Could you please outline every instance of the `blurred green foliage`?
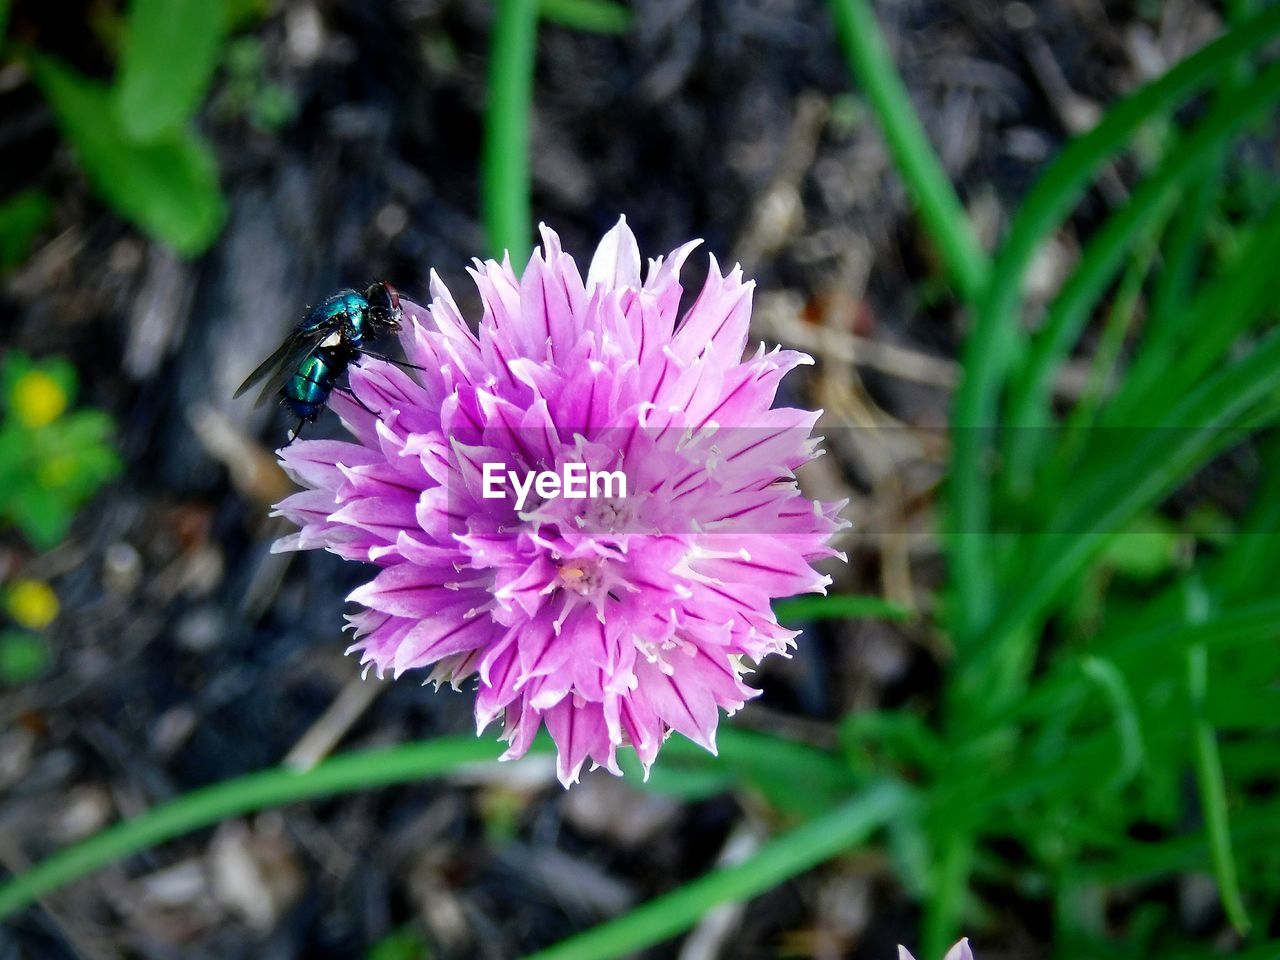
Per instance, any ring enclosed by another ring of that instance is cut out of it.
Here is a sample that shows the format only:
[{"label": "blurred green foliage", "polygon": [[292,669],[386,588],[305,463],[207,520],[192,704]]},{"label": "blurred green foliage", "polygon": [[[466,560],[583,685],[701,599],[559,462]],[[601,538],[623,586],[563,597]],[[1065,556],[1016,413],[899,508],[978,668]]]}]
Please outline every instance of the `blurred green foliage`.
[{"label": "blurred green foliage", "polygon": [[39,633],[50,625],[58,616],[60,607],[57,596],[50,585],[41,580],[29,578],[20,578],[4,585],[0,592],[0,607],[16,627],[0,629],[0,684],[18,686],[37,678],[47,670],[50,662],[50,654],[44,639]]},{"label": "blurred green foliage", "polygon": [[191,255],[204,250],[218,234],[226,211],[217,183],[216,161],[207,145],[192,132],[182,131],[144,142],[130,138],[114,114],[112,90],[49,58],[32,54],[30,59],[33,75],[43,91],[91,183],[116,210],[147,232],[181,253]]},{"label": "blurred green foliage", "polygon": [[411,929],[407,928],[392,933],[380,940],[371,947],[366,956],[366,960],[431,960],[432,953],[420,934]]},{"label": "blurred green foliage", "polygon": [[[226,214],[214,153],[192,124],[207,98],[231,31],[264,15],[263,0],[131,0],[124,21],[98,13],[97,30],[120,49],[114,81],[106,85],[42,51],[18,50],[50,105],[60,128],[92,186],[117,212],[151,236],[188,257],[205,251],[218,236]],[[26,196],[14,210],[0,209],[3,265],[18,260],[43,221],[35,198]],[[280,89],[269,85],[256,94],[254,117],[264,127],[278,126],[292,117],[292,107]]]},{"label": "blurred green foliage", "polygon": [[131,0],[125,43],[113,95],[113,106],[121,133],[134,142],[149,143],[181,134],[202,104],[219,61],[228,20],[222,0]]},{"label": "blurred green foliage", "polygon": [[605,0],[540,0],[538,7],[539,16],[546,21],[581,31],[608,34],[622,34],[628,30],[632,21],[631,11],[627,7]]},{"label": "blurred green foliage", "polygon": [[296,99],[288,89],[269,80],[266,75],[267,57],[261,40],[255,36],[244,36],[232,40],[228,45],[225,59],[226,81],[214,104],[215,111],[222,116],[231,119],[245,119],[254,128],[263,132],[272,132],[281,128],[293,119],[299,109]]},{"label": "blurred green foliage", "polygon": [[[292,120],[299,108],[290,90],[266,78],[263,45],[255,36],[228,42],[232,33],[267,14],[266,0],[130,0],[124,20],[100,6],[93,9],[95,29],[118,53],[117,69],[111,84],[88,77],[43,51],[19,51],[51,106],[59,126],[92,186],[120,215],[183,256],[197,256],[215,242],[227,214],[219,184],[216,159],[207,142],[194,129],[195,118],[207,100],[219,65],[226,65],[226,83],[215,104],[221,116],[245,120],[258,131],[275,132]],[[543,0],[538,11],[549,21],[586,32],[623,33],[632,21],[629,9],[606,0]],[[0,268],[20,260],[49,214],[36,195],[22,195],[0,209]],[[8,14],[8,0],[0,0],[0,40]]]},{"label": "blurred green foliage", "polygon": [[47,225],[52,213],[51,201],[43,192],[28,189],[0,204],[0,271],[7,270],[21,263],[27,256],[37,235]]},{"label": "blurred green foliage", "polygon": [[37,549],[50,549],[64,538],[77,508],[90,499],[102,484],[119,473],[122,465],[111,444],[114,427],[109,415],[93,409],[68,411],[75,399],[76,375],[70,364],[60,358],[36,362],[18,352],[9,352],[0,361],[0,487],[6,494],[0,501],[0,525],[15,525]]},{"label": "blurred green foliage", "polygon": [[0,685],[19,686],[38,678],[47,671],[50,660],[48,649],[43,639],[37,634],[13,629],[0,631]]}]

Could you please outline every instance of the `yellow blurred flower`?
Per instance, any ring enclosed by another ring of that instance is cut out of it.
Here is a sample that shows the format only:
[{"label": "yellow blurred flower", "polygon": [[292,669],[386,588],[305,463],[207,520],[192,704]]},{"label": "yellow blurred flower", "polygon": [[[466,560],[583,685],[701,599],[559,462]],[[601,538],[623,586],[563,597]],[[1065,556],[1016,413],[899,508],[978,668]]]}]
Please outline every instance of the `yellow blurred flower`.
[{"label": "yellow blurred flower", "polygon": [[7,612],[14,622],[27,629],[40,630],[48,626],[58,615],[60,608],[58,599],[52,588],[45,581],[33,579],[20,579],[14,581],[6,591],[5,604]]},{"label": "yellow blurred flower", "polygon": [[32,370],[22,375],[13,386],[11,401],[14,414],[20,423],[29,428],[42,427],[55,420],[65,411],[69,399],[65,390],[53,377],[39,370]]}]

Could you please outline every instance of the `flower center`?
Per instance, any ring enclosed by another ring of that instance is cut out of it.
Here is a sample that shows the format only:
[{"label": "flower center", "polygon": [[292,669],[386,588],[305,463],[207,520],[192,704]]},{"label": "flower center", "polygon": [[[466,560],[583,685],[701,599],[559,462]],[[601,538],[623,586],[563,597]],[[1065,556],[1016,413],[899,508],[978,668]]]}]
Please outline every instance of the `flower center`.
[{"label": "flower center", "polygon": [[602,572],[598,561],[577,559],[569,561],[561,565],[559,572],[560,583],[565,589],[583,597],[592,596],[597,592],[601,584]]},{"label": "flower center", "polygon": [[633,521],[632,510],[625,500],[611,499],[597,501],[594,505],[593,515],[589,519],[600,531],[615,532],[624,528]]}]

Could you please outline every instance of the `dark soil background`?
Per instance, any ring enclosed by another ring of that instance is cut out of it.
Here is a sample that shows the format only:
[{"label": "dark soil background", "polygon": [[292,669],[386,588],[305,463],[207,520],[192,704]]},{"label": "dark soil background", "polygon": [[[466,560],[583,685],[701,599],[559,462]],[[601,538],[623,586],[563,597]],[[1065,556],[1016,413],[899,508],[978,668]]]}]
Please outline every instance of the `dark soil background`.
[{"label": "dark soil background", "polygon": [[[0,693],[0,862],[12,872],[109,823],[197,787],[280,763],[318,723],[347,749],[472,730],[471,697],[403,681],[361,685],[340,633],[344,597],[366,574],[330,554],[270,555],[269,504],[289,490],[269,451],[285,438],[284,412],[230,399],[236,385],[314,300],[336,287],[382,278],[421,298],[435,266],[467,310],[478,303],[463,268],[484,250],[477,179],[491,5],[467,0],[343,3],[281,0],[248,32],[266,54],[261,77],[290,93],[298,111],[275,130],[254,128],[229,100],[223,75],[201,122],[219,157],[230,215],[218,244],[195,262],[182,262],[117,219],[88,189],[39,94],[18,66],[0,69],[1,192],[39,186],[57,199],[55,222],[27,263],[0,281],[0,340],[6,348],[70,357],[81,374],[81,399],[114,415],[127,472],[79,516],[68,543],[37,558],[12,533],[0,541],[0,571],[50,579],[64,608],[50,635],[55,664],[42,680]],[[841,59],[824,5],[814,0],[636,0],[633,30],[615,39],[544,25],[539,38],[532,132],[533,208],[585,267],[598,236],[625,212],[649,257],[699,235],[722,261],[739,260],[758,279],[757,335],[815,352],[820,364],[792,382],[797,399],[829,410],[830,424],[943,425],[963,323],[912,215],[877,130]],[[167,844],[59,892],[0,931],[0,958],[358,958],[396,930],[425,939],[434,958],[512,958],[614,914],[757,844],[775,820],[749,795],[683,804],[592,774],[567,793],[538,760],[435,782],[349,795],[239,820]],[[1218,29],[1218,12],[1198,2],[891,0],[876,5],[897,62],[948,170],[988,242],[1068,133],[1089,126],[1103,104],[1185,55]],[[896,942],[917,942],[916,913],[884,862],[858,855],[818,870],[647,954],[659,958],[893,957]],[[796,656],[756,675],[766,694],[733,722],[829,743],[842,712],[932,696],[940,646],[925,626],[838,624],[808,629]],[[840,590],[884,594],[927,610],[941,568],[929,516],[946,449],[864,449],[846,440],[806,478],[815,494],[854,497],[850,566],[836,570]],[[90,73],[111,62],[91,25],[103,4],[17,2],[12,31]],[[1014,902],[984,931],[980,960],[1044,955],[1045,916]],[[1117,166],[1080,210],[1078,230],[1125,193],[1131,171]],[[1050,291],[1071,262],[1076,238],[1068,231],[1036,268],[1037,290]],[[695,290],[707,259],[700,253],[685,278]],[[332,722],[334,701],[352,708],[353,722]],[[315,433],[341,429],[327,413]]]}]

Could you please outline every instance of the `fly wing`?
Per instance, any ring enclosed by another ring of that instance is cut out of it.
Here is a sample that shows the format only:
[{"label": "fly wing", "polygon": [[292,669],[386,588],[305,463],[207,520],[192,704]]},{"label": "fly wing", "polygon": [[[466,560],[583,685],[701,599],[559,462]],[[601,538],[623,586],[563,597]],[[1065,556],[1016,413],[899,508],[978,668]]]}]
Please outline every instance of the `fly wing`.
[{"label": "fly wing", "polygon": [[255,406],[260,405],[280,390],[294,373],[302,360],[313,352],[330,331],[324,327],[312,330],[304,331],[294,330],[279,348],[250,373],[233,395],[239,397],[260,381],[266,380],[255,402]]},{"label": "fly wing", "polygon": [[296,334],[287,338],[282,345],[248,375],[236,390],[233,396],[237,398],[244,394],[253,385],[281,366],[282,362],[289,356],[295,344]]}]

